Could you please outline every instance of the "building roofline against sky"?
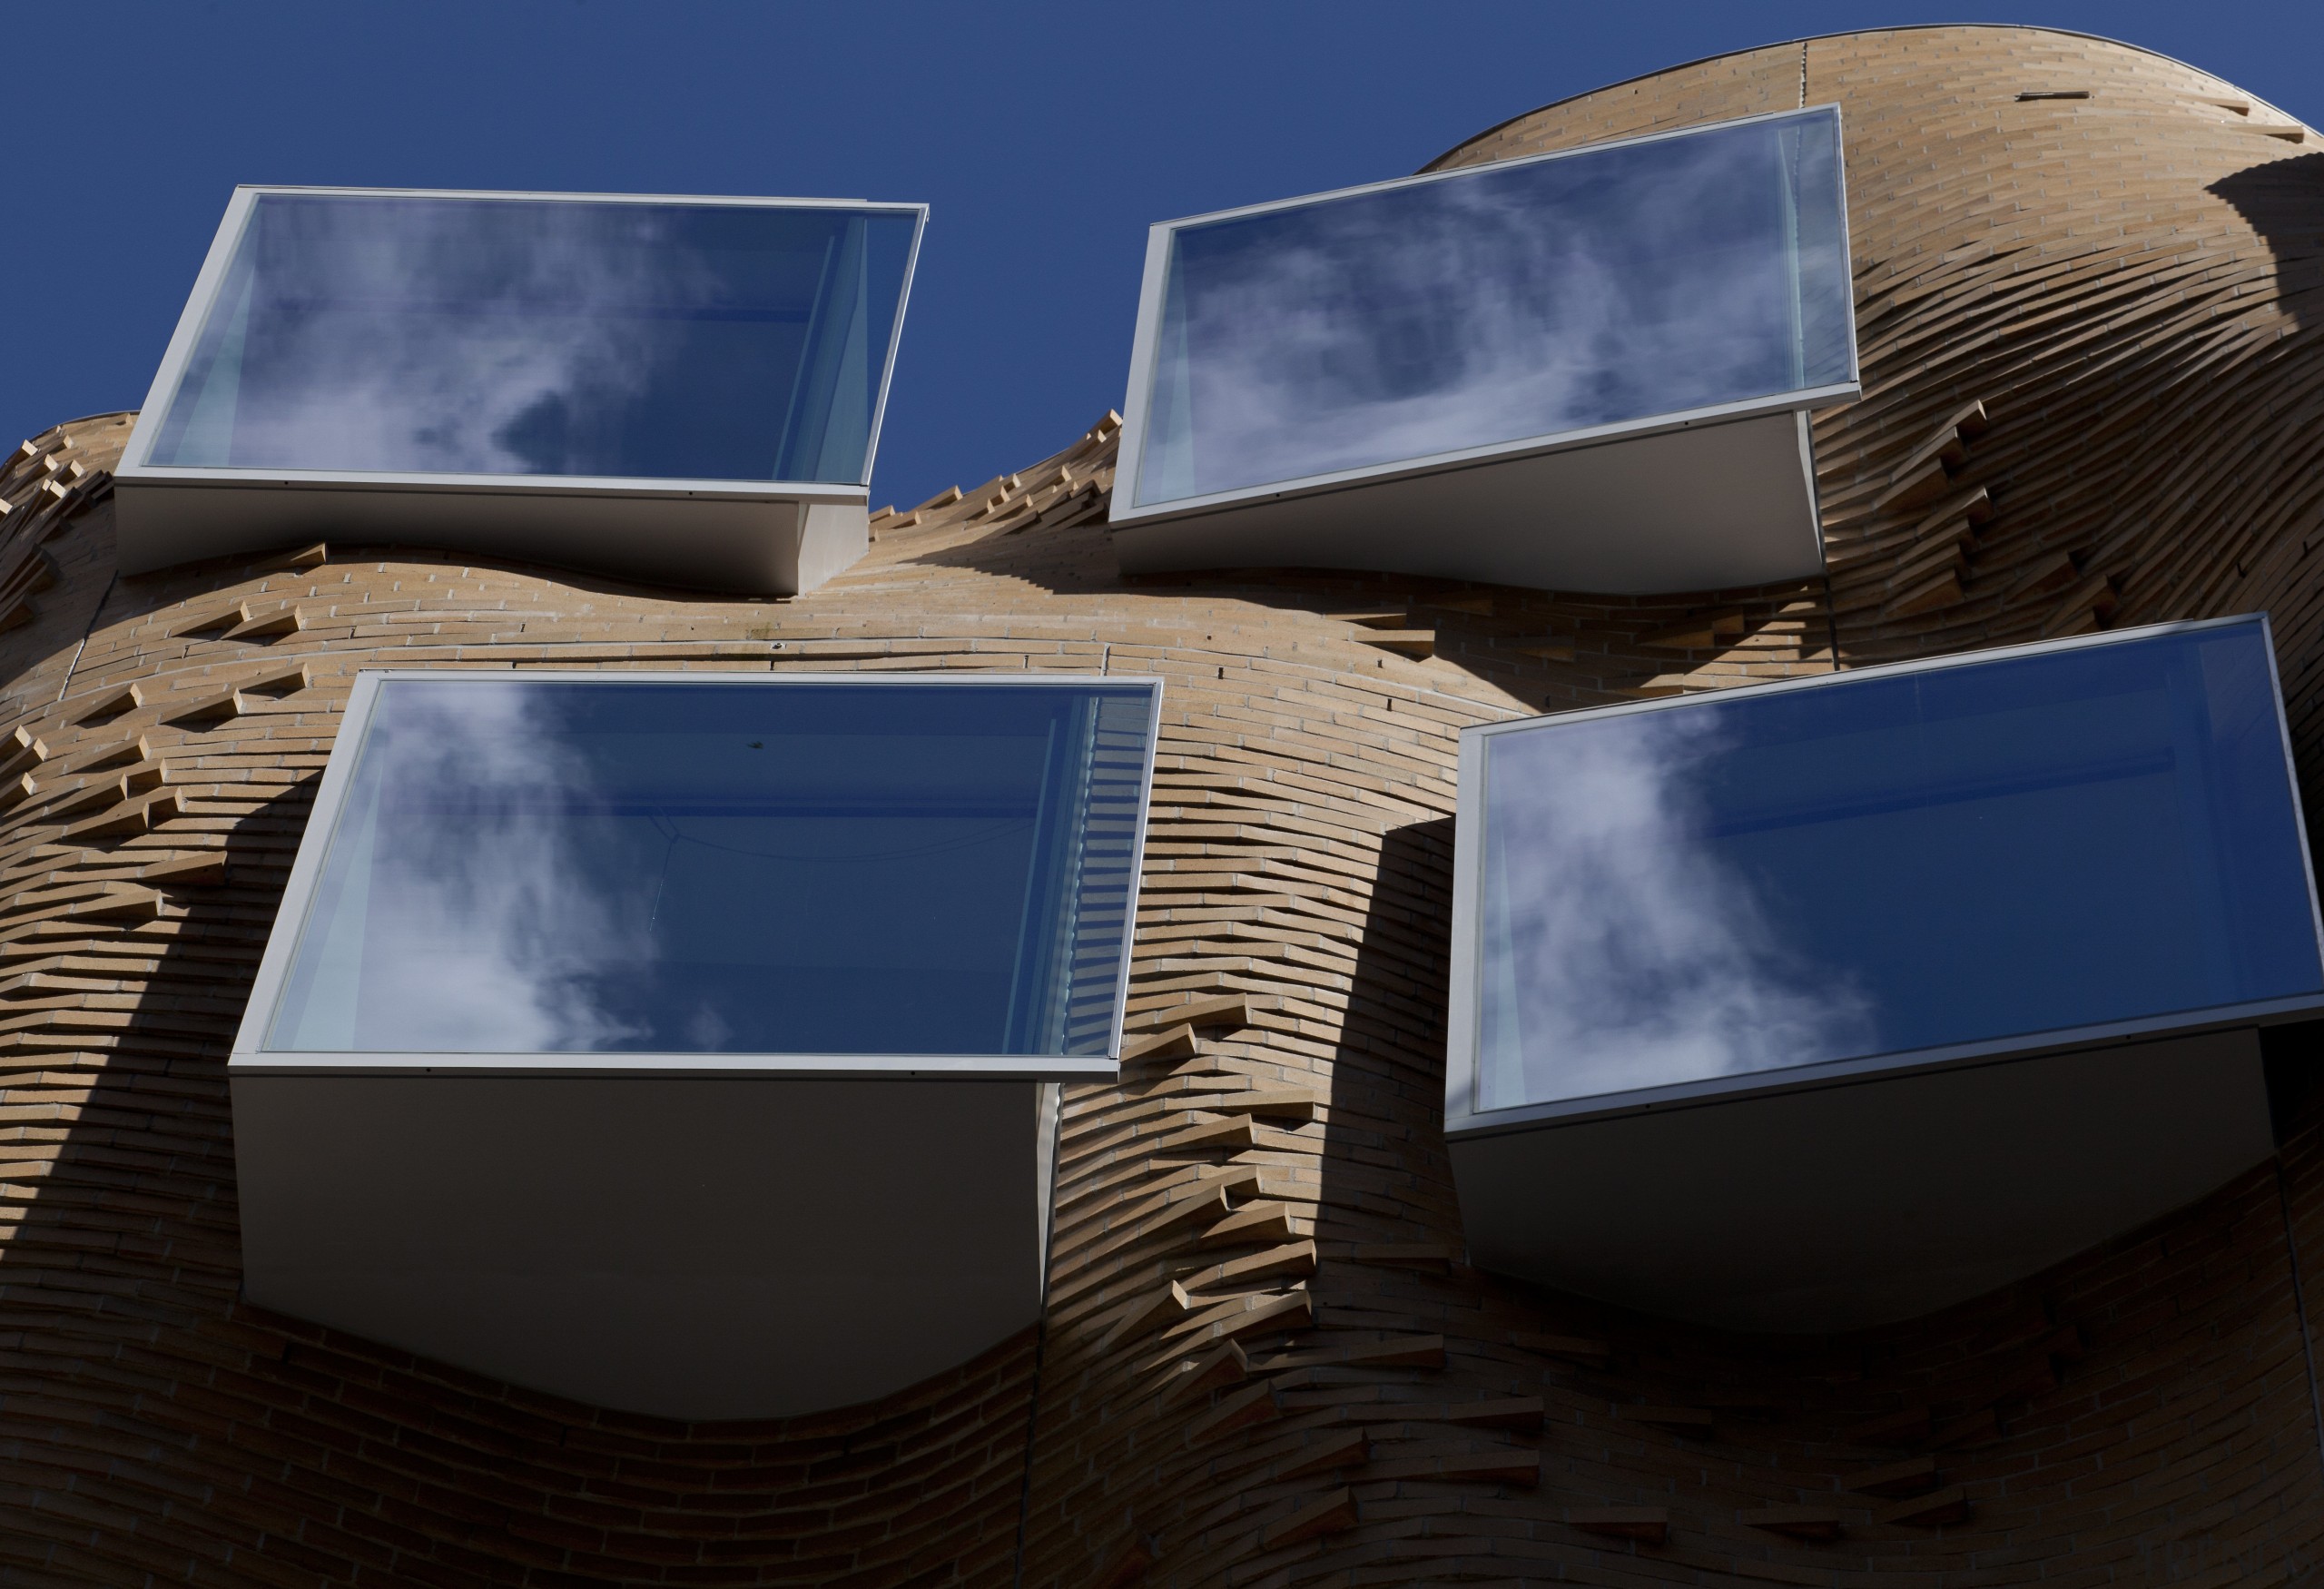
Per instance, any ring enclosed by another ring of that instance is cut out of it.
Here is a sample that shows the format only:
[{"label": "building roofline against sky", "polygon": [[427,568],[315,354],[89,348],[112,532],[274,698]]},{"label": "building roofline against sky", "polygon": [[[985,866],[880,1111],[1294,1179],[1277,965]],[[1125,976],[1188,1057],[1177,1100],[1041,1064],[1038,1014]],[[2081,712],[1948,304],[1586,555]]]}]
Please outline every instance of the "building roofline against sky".
[{"label": "building roofline against sky", "polygon": [[[1957,21],[1896,25],[1879,28],[1839,30],[1713,53],[1571,94],[1510,116],[1458,142],[1419,168],[1415,174],[1433,173],[1445,160],[1515,123],[1553,109],[1614,89],[1758,51],[1806,45],[1828,39],[1860,38],[1868,35],[1971,28],[2035,32],[2093,41],[2128,49],[2201,74],[2225,85],[2227,81],[2209,70],[2139,44],[2099,34],[2027,22]],[[2253,104],[2306,126],[2304,120],[2235,85],[2229,85]]]}]

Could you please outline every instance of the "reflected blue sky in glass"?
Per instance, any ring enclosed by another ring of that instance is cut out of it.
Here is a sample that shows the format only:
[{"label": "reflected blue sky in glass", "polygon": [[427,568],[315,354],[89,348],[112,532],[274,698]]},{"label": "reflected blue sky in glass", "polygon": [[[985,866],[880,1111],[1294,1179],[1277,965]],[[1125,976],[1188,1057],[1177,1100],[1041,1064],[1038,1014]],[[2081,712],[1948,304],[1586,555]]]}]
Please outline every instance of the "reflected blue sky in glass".
[{"label": "reflected blue sky in glass", "polygon": [[1142,506],[1827,386],[1853,379],[1852,298],[1846,272],[1837,112],[1826,109],[1509,166],[1179,229],[1171,241],[1136,499]]},{"label": "reflected blue sky in glass", "polygon": [[2263,627],[2255,621],[2025,656],[1540,725],[1487,740],[1481,971],[1480,1108],[1500,1109],[1853,1058],[2021,1037],[2315,993],[2324,983]]},{"label": "reflected blue sky in glass", "polygon": [[1134,882],[1131,871],[1154,697],[1148,684],[690,684],[384,680],[266,1045],[278,1051],[1104,1054],[1110,1041]]},{"label": "reflected blue sky in glass", "polygon": [[916,220],[910,213],[760,206],[260,193],[146,461],[181,467],[862,483],[890,348],[896,332]]}]

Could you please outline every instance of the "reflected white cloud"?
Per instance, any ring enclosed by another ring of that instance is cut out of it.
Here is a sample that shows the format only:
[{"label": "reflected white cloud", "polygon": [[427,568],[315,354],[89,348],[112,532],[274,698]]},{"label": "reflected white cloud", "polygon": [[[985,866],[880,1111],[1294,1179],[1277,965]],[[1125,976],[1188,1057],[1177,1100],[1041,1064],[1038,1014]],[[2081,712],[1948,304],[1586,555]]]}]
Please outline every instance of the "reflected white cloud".
[{"label": "reflected white cloud", "polygon": [[1084,1053],[1103,1051],[1110,1037],[1154,690],[1149,685],[904,684],[537,681],[390,679],[380,685],[331,831],[321,877],[296,927],[297,948],[267,1045],[276,1051],[474,1052]]},{"label": "reflected white cloud", "polygon": [[374,732],[365,760],[393,774],[357,794],[361,815],[339,834],[322,897],[327,915],[303,948],[286,1014],[292,1030],[275,1047],[497,1052],[583,1051],[612,1048],[639,1034],[598,1002],[607,973],[651,958],[651,871],[605,864],[624,841],[612,817],[592,813],[589,768],[538,720],[526,691],[493,690],[412,691]]},{"label": "reflected white cloud", "polygon": [[639,236],[609,247],[602,216],[583,206],[539,206],[530,211],[521,247],[507,237],[480,238],[468,206],[411,204],[385,227],[369,206],[300,206],[296,250],[261,251],[258,288],[267,301],[241,352],[230,461],[418,472],[587,472],[596,435],[654,381],[668,340],[660,321],[635,311],[643,303],[675,311],[709,301],[719,284],[686,251]]},{"label": "reflected white cloud", "polygon": [[862,481],[918,224],[910,214],[818,207],[266,193],[258,195],[153,442],[153,462],[168,466],[341,471]]},{"label": "reflected white cloud", "polygon": [[1184,318],[1181,332],[1165,331],[1140,501],[1165,500],[1531,438],[1791,390],[1803,383],[1803,282],[1813,299],[1830,276],[1846,296],[1836,247],[1802,246],[1803,228],[1786,222],[1778,128],[1626,153],[1650,181],[1581,181],[1560,163],[1329,202],[1182,235],[1174,286]]},{"label": "reflected white cloud", "polygon": [[1719,745],[1714,714],[1669,710],[1570,725],[1551,734],[1499,738],[1490,755],[1481,1108],[1504,1108],[1773,1069],[1877,1048],[1873,1004],[1848,979],[1801,962],[1774,939],[1749,880],[1704,841],[1687,774]]}]

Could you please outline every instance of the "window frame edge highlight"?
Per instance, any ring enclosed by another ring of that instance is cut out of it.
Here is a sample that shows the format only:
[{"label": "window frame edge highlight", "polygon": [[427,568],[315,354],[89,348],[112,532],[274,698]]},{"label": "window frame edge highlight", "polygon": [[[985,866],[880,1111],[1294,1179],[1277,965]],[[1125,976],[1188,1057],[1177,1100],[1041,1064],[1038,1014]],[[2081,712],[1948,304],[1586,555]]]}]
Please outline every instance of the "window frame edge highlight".
[{"label": "window frame edge highlight", "polygon": [[[1842,106],[1833,101],[1600,141],[1573,147],[1475,163],[1157,222],[1149,226],[1127,386],[1115,489],[1108,517],[1110,526],[1157,524],[1272,499],[1313,496],[1396,479],[1422,478],[1481,465],[1542,456],[1784,412],[1804,413],[1860,400],[1863,378],[1854,307]],[[1768,396],[1440,452],[1139,505],[1138,480],[1146,465],[1164,299],[1174,238],[1180,230],[1464,178],[1484,172],[1542,163],[1759,123],[1828,115],[1834,129],[1840,278],[1849,290],[1846,379]]]},{"label": "window frame edge highlight", "polygon": [[1482,985],[1482,903],[1487,743],[1498,735],[1544,725],[1679,710],[1711,700],[1764,696],[1833,687],[1861,679],[1905,676],[2131,643],[2142,638],[2236,627],[2257,627],[2263,645],[2297,851],[2308,903],[2310,941],[2324,966],[2324,923],[2269,615],[2262,612],[2180,621],[1925,657],[1673,696],[1521,716],[1462,730],[1458,754],[1458,790],[1476,792],[1457,814],[1454,839],[1452,933],[1449,945],[1444,1130],[1448,1139],[1480,1139],[1600,1120],[1987,1065],[2145,1041],[2264,1026],[2324,1014],[2324,991],[1916,1049],[1909,1049],[1488,1110],[1480,1110]]},{"label": "window frame edge highlight", "polygon": [[[769,196],[577,192],[556,191],[450,189],[239,183],[231,193],[113,473],[126,483],[228,489],[273,485],[317,490],[438,491],[476,494],[724,498],[743,501],[868,506],[872,478],[931,205],[918,202]],[[321,198],[389,199],[838,211],[911,217],[912,226],[867,436],[862,479],[856,483],[441,471],[424,472],[155,464],[148,460],[261,199],[275,195]]]},{"label": "window frame edge highlight", "polygon": [[[406,668],[359,670],[296,851],[228,1056],[229,1076],[362,1076],[748,1078],[1029,1081],[1109,1081],[1118,1078],[1167,683],[1160,676],[980,670],[868,673],[807,670],[742,675],[668,670]],[[1122,944],[1105,1052],[1082,1055],[1008,1054],[753,1052],[603,1051],[502,1052],[279,1050],[267,1048],[267,1039],[311,920],[324,873],[385,684],[399,681],[767,687],[803,684],[867,688],[919,686],[1066,689],[1077,686],[1134,686],[1147,692],[1146,747],[1137,779],[1137,813],[1128,848]]]}]

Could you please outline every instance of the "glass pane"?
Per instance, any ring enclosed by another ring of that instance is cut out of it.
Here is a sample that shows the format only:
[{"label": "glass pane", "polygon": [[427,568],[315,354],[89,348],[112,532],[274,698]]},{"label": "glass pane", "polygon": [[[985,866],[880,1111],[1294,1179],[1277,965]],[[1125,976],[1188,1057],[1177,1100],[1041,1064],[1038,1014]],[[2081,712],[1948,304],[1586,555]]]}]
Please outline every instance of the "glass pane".
[{"label": "glass pane", "polygon": [[1480,1107],[1504,1108],[1857,1057],[2009,1039],[2318,992],[2324,982],[2263,626],[2255,621],[2012,658],[1540,725],[1487,740],[1482,937]]},{"label": "glass pane", "polygon": [[911,214],[821,208],[261,193],[157,435],[152,464],[259,469],[863,483],[889,348],[896,333],[915,222]]},{"label": "glass pane", "polygon": [[1177,229],[1170,245],[1137,502],[1150,505],[1842,383],[1853,378],[1852,294],[1846,273],[1837,116],[1829,109],[1529,163],[1486,166],[1436,180]]},{"label": "glass pane", "polygon": [[1048,684],[616,683],[389,680],[382,684],[269,1038],[270,1050],[453,1052],[677,1051],[734,1053],[1086,1055],[1108,1051],[1134,898],[1133,861],[1155,687],[1143,682]]}]

